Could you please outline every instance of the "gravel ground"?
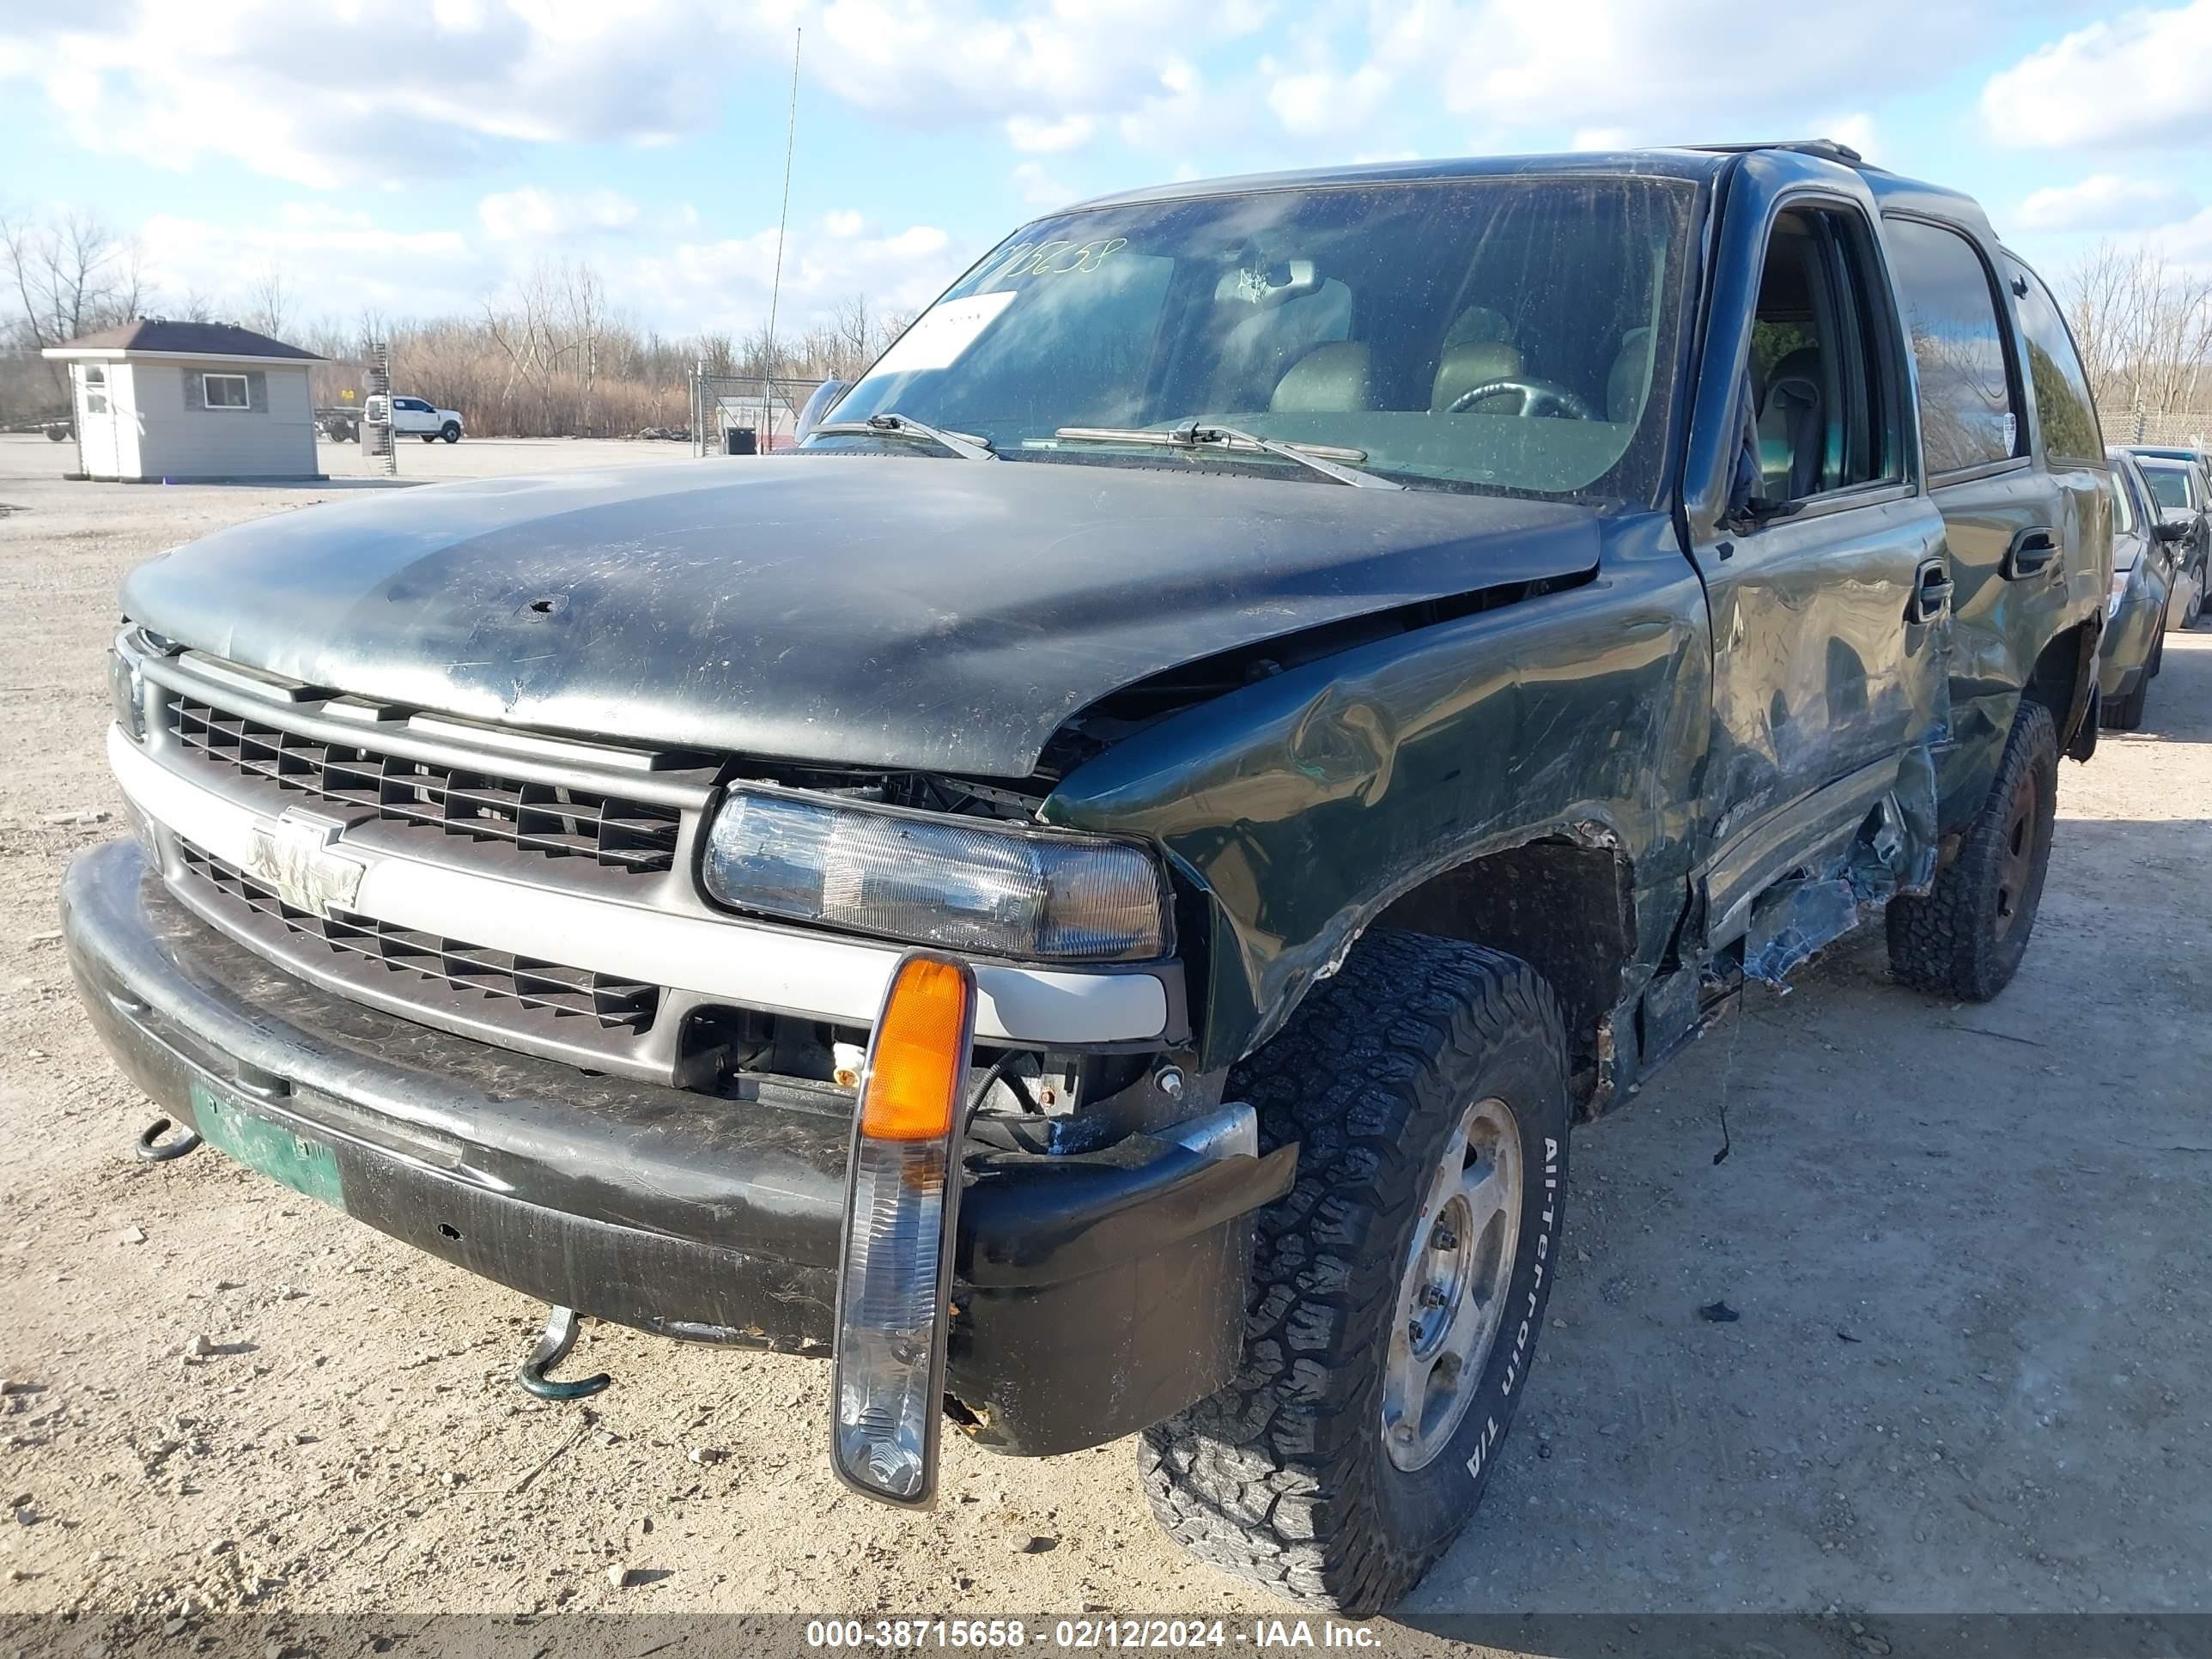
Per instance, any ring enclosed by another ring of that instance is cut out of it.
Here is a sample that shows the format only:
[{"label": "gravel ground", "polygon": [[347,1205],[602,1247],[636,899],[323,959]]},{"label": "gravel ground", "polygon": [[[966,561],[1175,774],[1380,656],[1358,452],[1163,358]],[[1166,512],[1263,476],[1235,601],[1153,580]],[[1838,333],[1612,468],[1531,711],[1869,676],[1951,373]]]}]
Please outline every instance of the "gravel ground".
[{"label": "gravel ground", "polygon": [[[2057,846],[2035,941],[2018,982],[1990,1006],[1933,1002],[1889,983],[1877,940],[1835,951],[1784,998],[1759,993],[1623,1109],[1583,1133],[1553,1324],[1484,1513],[1401,1613],[1414,1624],[1457,1612],[2211,1611],[2212,1503],[2200,1452],[2212,1425],[2212,1275],[2206,1273],[2212,959],[2197,880],[2212,864],[2212,632],[2172,637],[2141,734],[2108,735],[2091,767],[2063,767]],[[571,1367],[611,1371],[617,1385],[582,1407],[530,1403],[508,1381],[543,1310],[392,1243],[213,1155],[151,1168],[127,1155],[147,1108],[114,1073],[78,1012],[56,934],[55,890],[68,858],[114,833],[101,659],[120,575],[149,554],[225,524],[368,486],[357,449],[325,450],[331,483],[292,489],[68,485],[42,440],[0,438],[0,685],[17,714],[0,773],[0,1121],[13,1152],[0,1176],[0,1276],[10,1288],[0,1343],[0,1464],[17,1521],[0,1540],[0,1613],[54,1611],[143,1630],[192,1607],[327,1613],[623,1607],[663,1612],[1280,1610],[1171,1550],[1146,1515],[1126,1443],[1034,1465],[949,1443],[940,1508],[908,1516],[843,1493],[822,1455],[826,1368],[794,1359],[702,1351],[593,1327]],[[678,445],[471,442],[401,448],[406,477],[450,477],[672,458]],[[1698,1317],[1717,1298],[1741,1311],[1729,1325]]]}]

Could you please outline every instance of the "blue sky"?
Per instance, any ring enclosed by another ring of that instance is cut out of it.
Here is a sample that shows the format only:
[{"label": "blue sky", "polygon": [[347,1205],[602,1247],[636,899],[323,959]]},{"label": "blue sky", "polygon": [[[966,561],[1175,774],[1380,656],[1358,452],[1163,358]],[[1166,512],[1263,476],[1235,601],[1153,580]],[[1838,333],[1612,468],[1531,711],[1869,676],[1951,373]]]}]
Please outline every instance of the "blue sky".
[{"label": "blue sky", "polygon": [[1087,194],[1164,179],[1340,161],[1787,136],[1837,136],[1881,164],[1973,191],[2011,241],[2055,277],[2100,238],[2155,243],[2185,262],[2212,262],[2212,147],[2206,136],[2212,0],[2129,10],[2033,0],[1869,0],[1828,12],[1723,0],[1428,0],[1322,8],[1277,0],[1047,0],[1028,5],[915,0],[0,0],[0,209],[88,208],[141,241],[159,293],[236,301],[270,269],[286,277],[298,316],[467,312],[542,258],[589,258],[621,310],[669,333],[747,329],[764,316],[775,249],[793,29],[805,30],[782,306],[799,322],[851,295],[918,305],[1024,216]]}]

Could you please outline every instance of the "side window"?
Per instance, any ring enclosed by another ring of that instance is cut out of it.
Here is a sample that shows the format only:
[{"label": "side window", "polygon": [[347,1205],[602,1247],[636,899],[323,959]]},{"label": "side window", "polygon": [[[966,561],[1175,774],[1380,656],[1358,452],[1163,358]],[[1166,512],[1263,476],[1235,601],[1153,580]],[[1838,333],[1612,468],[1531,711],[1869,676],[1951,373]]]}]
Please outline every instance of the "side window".
[{"label": "side window", "polygon": [[2114,466],[2109,474],[2107,487],[2112,501],[2115,535],[2133,534],[2136,529],[2136,520],[2132,496],[2132,489],[2122,468]]},{"label": "side window", "polygon": [[1903,479],[1902,452],[1890,389],[1894,373],[1886,309],[1877,305],[1871,276],[1871,231],[1861,216],[1845,210],[1808,208],[1779,214],[1770,234],[1753,326],[1749,374],[1760,495],[1773,501],[1801,500],[1844,489]]},{"label": "side window", "polygon": [[2103,465],[2101,437],[2091,388],[2063,313],[2042,281],[2026,265],[2008,253],[2005,262],[2016,286],[2017,312],[2027,361],[2027,373],[2047,456],[2055,464],[2062,461],[2095,466]]},{"label": "side window", "polygon": [[86,413],[89,415],[104,415],[109,413],[109,403],[104,366],[96,363],[84,365],[82,370]]},{"label": "side window", "polygon": [[1886,231],[1917,367],[1922,436],[1928,470],[1933,477],[1997,462],[2025,453],[2025,436],[2012,396],[1996,290],[1978,247],[1954,229],[1913,220],[1888,220]]}]

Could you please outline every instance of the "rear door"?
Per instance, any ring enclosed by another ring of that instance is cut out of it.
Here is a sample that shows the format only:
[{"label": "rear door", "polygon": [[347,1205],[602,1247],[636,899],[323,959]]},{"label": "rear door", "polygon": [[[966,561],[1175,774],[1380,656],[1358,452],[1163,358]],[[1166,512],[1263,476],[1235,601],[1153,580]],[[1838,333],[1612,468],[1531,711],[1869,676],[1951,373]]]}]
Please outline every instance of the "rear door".
[{"label": "rear door", "polygon": [[[2094,602],[2069,590],[2079,561],[2067,553],[2092,544],[2092,527],[2107,516],[2100,444],[2090,445],[2091,461],[2067,455],[2057,475],[2039,463],[2041,446],[2026,365],[2014,333],[2010,304],[2025,269],[1999,277],[1998,251],[1978,226],[1894,210],[1885,215],[1884,233],[1915,362],[1917,407],[1929,495],[1943,518],[1954,581],[1950,679],[1950,738],[1939,759],[1940,824],[1947,833],[1969,822],[1987,795],[2019,702],[2044,647],[2061,630],[2067,615]],[[2062,415],[2065,451],[2085,442]],[[2063,374],[2046,371],[2055,416]]]},{"label": "rear door", "polygon": [[[1709,945],[1745,939],[1747,971],[1786,968],[1760,942],[1764,898],[1796,878],[1827,876],[1884,801],[1903,794],[1923,822],[1934,811],[1929,748],[1944,729],[1948,580],[1941,518],[1917,488],[1903,339],[1866,186],[1839,167],[1765,152],[1746,157],[1729,188],[1722,258],[1710,301],[1692,466],[1701,450],[1724,481],[1723,508],[1709,519],[1688,512],[1692,551],[1709,596],[1714,650],[1711,751],[1701,808],[1708,851],[1701,872]],[[1798,920],[1767,933],[1798,956],[1824,942]],[[1850,900],[1838,891],[1822,926],[1831,937],[1854,920]]]}]

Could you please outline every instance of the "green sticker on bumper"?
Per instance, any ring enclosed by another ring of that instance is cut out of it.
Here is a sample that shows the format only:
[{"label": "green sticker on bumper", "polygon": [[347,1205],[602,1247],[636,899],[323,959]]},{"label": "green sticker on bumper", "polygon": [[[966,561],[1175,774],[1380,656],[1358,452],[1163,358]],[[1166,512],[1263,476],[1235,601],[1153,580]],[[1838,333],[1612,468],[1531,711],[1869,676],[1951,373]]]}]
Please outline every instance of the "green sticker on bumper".
[{"label": "green sticker on bumper", "polygon": [[300,1136],[194,1082],[190,1092],[199,1134],[210,1144],[251,1168],[314,1199],[340,1209],[345,1208],[339,1168],[331,1148]]}]

